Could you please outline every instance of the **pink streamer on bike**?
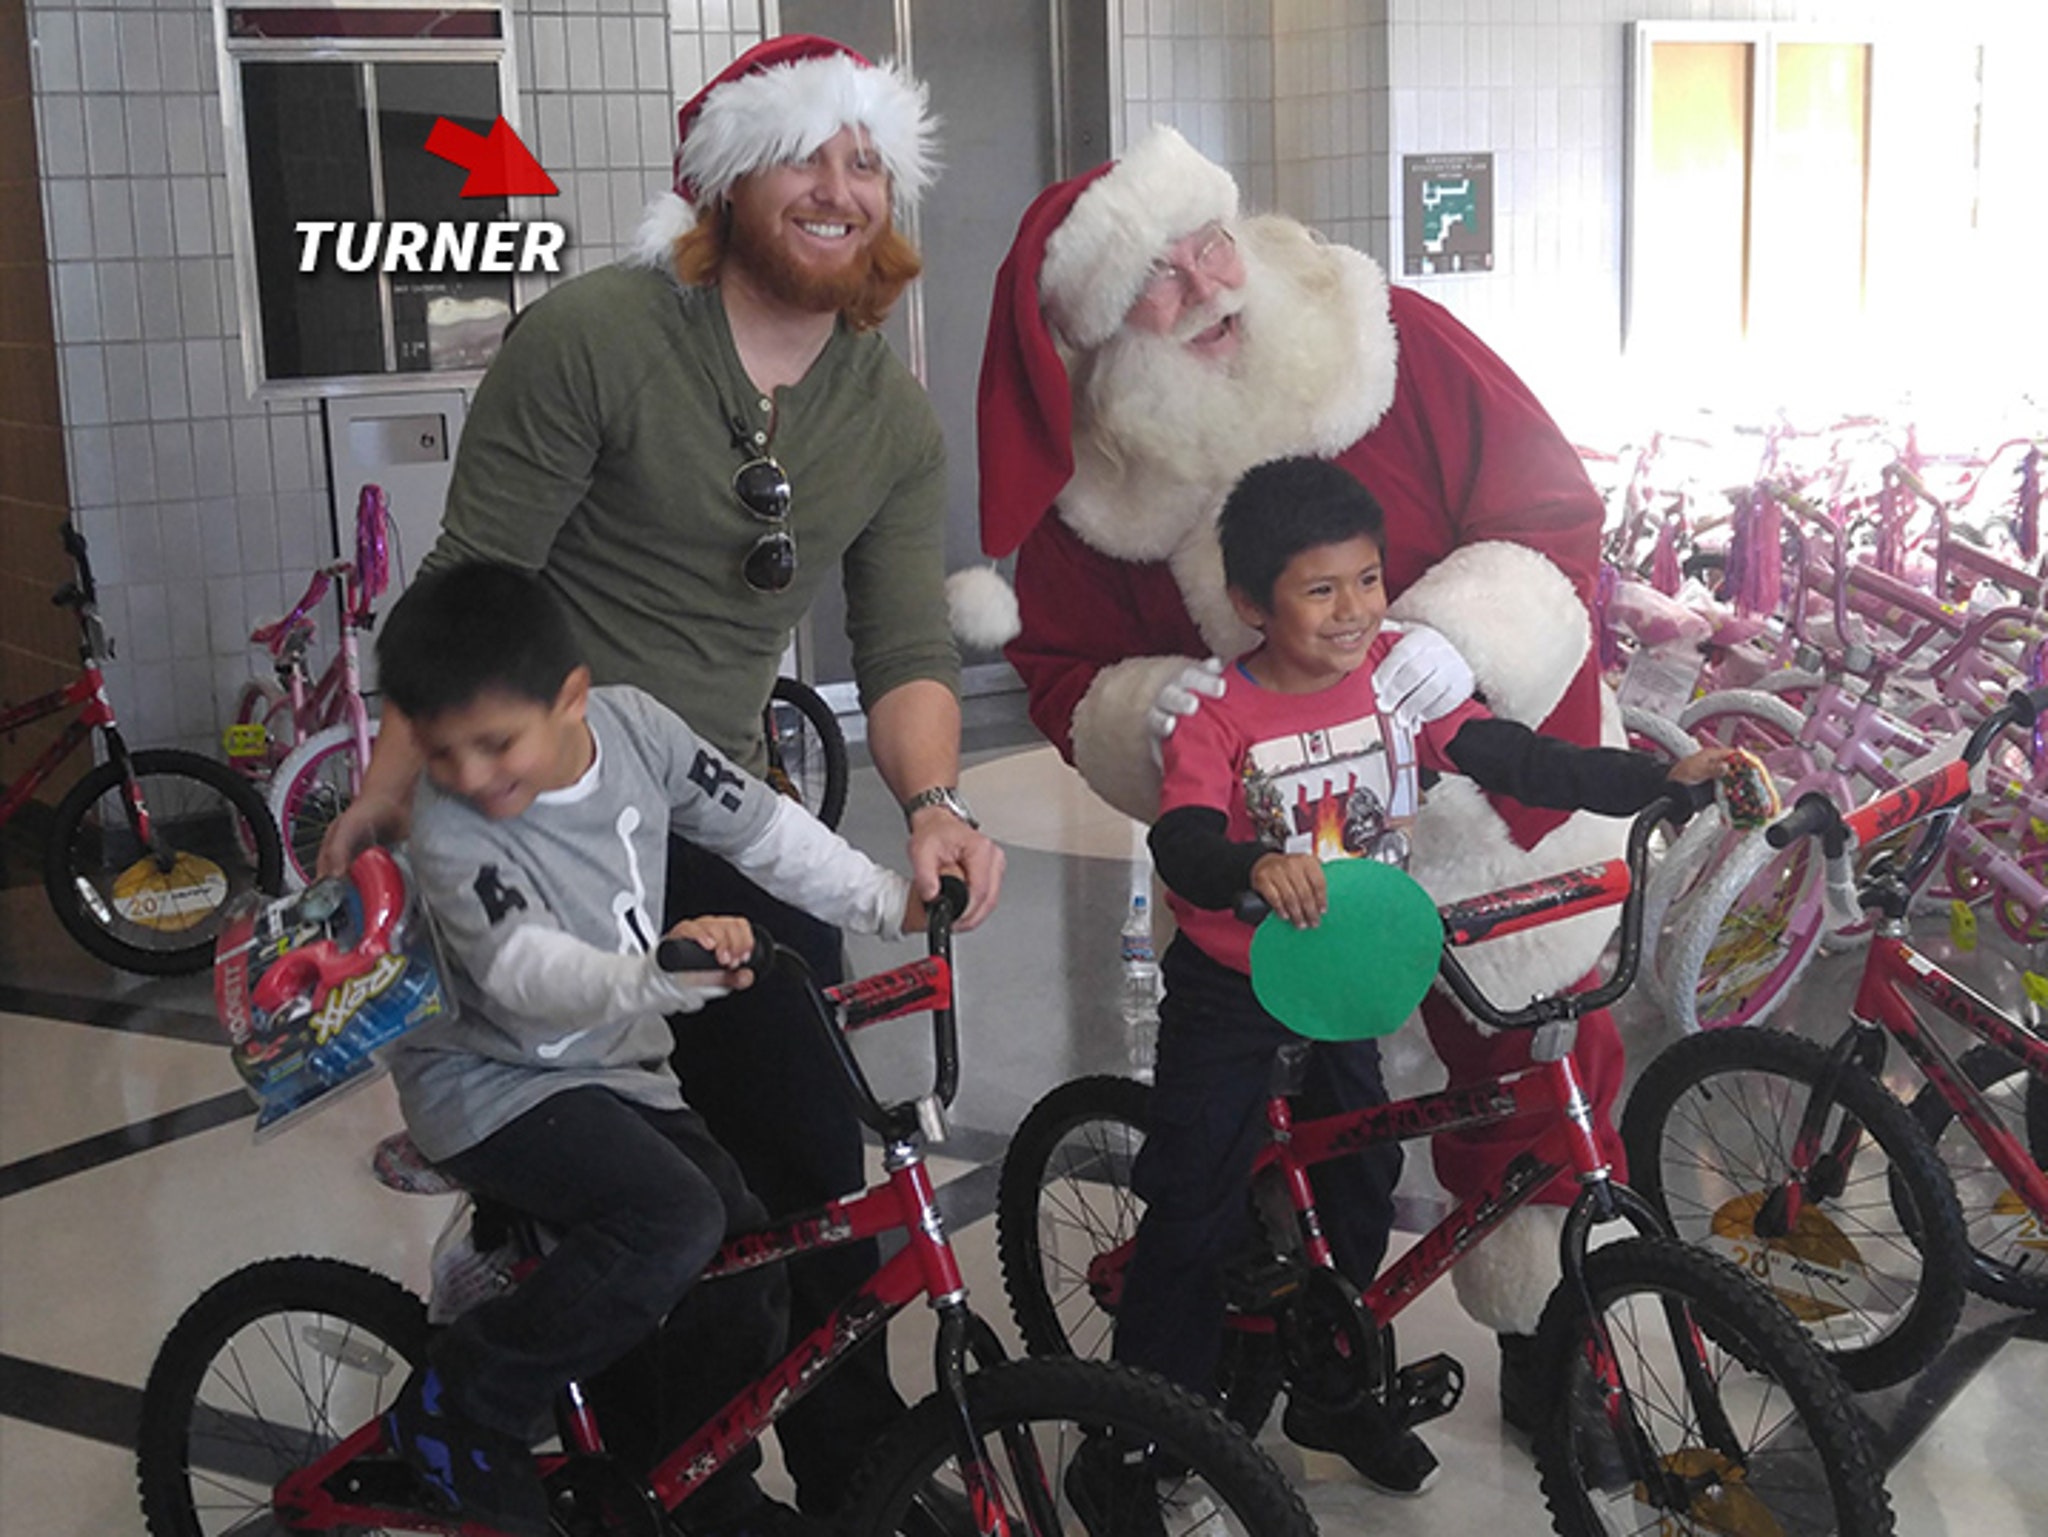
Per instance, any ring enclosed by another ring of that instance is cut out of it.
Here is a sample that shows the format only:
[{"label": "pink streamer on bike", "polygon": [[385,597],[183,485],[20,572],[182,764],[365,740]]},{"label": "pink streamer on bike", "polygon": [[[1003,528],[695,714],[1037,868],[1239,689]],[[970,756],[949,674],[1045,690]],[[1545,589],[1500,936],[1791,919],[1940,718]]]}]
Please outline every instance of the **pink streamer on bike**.
[{"label": "pink streamer on bike", "polygon": [[1593,607],[1594,626],[1598,641],[1599,665],[1604,672],[1620,668],[1625,660],[1625,653],[1616,630],[1612,607],[1620,575],[1611,563],[1603,561],[1599,568]]},{"label": "pink streamer on bike", "polygon": [[1682,584],[1683,577],[1679,546],[1682,519],[1675,513],[1667,515],[1660,528],[1651,559],[1650,580],[1656,590],[1666,596],[1676,596]]},{"label": "pink streamer on bike", "polygon": [[1781,515],[1775,502],[1758,488],[1744,492],[1734,515],[1728,566],[1730,596],[1739,614],[1749,617],[1776,613],[1781,597]]},{"label": "pink streamer on bike", "polygon": [[389,579],[388,525],[389,514],[386,494],[379,485],[364,484],[357,507],[355,559],[359,602],[364,609],[387,589]]},{"label": "pink streamer on bike", "polygon": [[2041,446],[2036,444],[2029,446],[2020,466],[2020,486],[2017,515],[2014,524],[2014,536],[2024,559],[2034,561],[2040,555],[2041,459]]}]

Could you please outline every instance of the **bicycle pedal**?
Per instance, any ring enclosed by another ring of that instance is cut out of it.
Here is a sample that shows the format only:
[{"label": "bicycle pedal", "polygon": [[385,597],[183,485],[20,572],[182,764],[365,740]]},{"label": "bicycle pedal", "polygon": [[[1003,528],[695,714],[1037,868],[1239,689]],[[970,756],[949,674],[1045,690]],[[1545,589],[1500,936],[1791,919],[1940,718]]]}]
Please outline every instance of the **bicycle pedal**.
[{"label": "bicycle pedal", "polygon": [[1465,1384],[1465,1370],[1460,1362],[1447,1354],[1439,1353],[1403,1366],[1396,1374],[1392,1392],[1392,1407],[1403,1425],[1411,1428],[1449,1413],[1462,1398]]},{"label": "bicycle pedal", "polygon": [[1226,1309],[1237,1314],[1261,1315],[1276,1313],[1291,1303],[1301,1290],[1306,1272],[1300,1263],[1281,1256],[1270,1256],[1259,1259],[1239,1261],[1227,1267],[1223,1275],[1223,1292]]}]

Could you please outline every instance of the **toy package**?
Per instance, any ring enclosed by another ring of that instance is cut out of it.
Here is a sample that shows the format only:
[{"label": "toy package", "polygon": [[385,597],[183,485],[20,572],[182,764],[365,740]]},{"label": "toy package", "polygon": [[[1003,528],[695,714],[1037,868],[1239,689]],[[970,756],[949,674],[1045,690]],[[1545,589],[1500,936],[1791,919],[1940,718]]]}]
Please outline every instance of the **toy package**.
[{"label": "toy package", "polygon": [[215,1007],[231,1043],[232,1060],[260,1106],[256,1130],[259,1138],[379,1074],[378,1049],[430,1020],[452,1015],[455,1004],[427,915],[414,899],[402,855],[374,847],[356,858],[345,879],[324,880],[295,895],[255,905],[232,917],[217,945],[214,975]]}]

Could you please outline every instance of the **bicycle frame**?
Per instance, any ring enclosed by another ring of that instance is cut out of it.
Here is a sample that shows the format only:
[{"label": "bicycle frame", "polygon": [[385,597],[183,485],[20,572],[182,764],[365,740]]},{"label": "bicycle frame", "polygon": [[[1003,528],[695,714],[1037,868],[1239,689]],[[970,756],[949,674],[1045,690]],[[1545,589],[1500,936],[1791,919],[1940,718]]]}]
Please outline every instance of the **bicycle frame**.
[{"label": "bicycle frame", "polygon": [[[980,1508],[994,1508],[995,1475],[984,1464],[965,1408],[964,1385],[971,1361],[991,1365],[1006,1355],[991,1329],[972,1311],[920,1145],[920,1131],[929,1126],[927,1101],[885,1109],[876,1101],[841,1034],[907,1013],[932,1010],[938,1058],[932,1099],[948,1101],[957,1082],[957,1055],[950,1016],[951,968],[944,938],[935,936],[932,956],[824,991],[819,998],[839,1059],[858,1089],[864,1119],[884,1136],[886,1179],[861,1194],[729,1239],[701,1274],[701,1285],[773,1263],[899,1231],[906,1244],[810,1333],[653,1468],[647,1484],[664,1509],[674,1509],[913,1301],[925,1297],[937,1313],[936,1380],[959,1407],[957,1430],[969,1498]],[[335,1493],[350,1486],[343,1469],[383,1446],[381,1422],[371,1421],[281,1481],[273,1506],[296,1532],[364,1526],[451,1533],[469,1528],[417,1509],[356,1502]],[[571,1383],[561,1404],[564,1453],[535,1457],[544,1478],[576,1459],[603,1455],[596,1417],[578,1385]],[[802,965],[792,952],[777,948],[778,963]]]},{"label": "bicycle frame", "polygon": [[[0,735],[8,735],[25,726],[74,707],[80,712],[40,754],[0,794],[0,825],[5,825],[46,781],[58,763],[87,742],[94,730],[105,730],[112,738],[117,728],[115,714],[105,692],[104,680],[96,660],[88,658],[80,675],[70,683],[20,704],[0,709]],[[140,829],[146,839],[146,826]]]},{"label": "bicycle frame", "polygon": [[[1572,1053],[1576,1018],[1604,1006],[1631,985],[1639,956],[1641,895],[1629,872],[1643,861],[1648,833],[1632,831],[1629,861],[1614,860],[1454,903],[1440,910],[1446,931],[1443,978],[1464,1003],[1489,1024],[1536,1023],[1533,1066],[1481,1082],[1297,1123],[1285,1095],[1273,1094],[1266,1108],[1272,1139],[1255,1157],[1252,1174],[1278,1169],[1303,1230],[1306,1256],[1320,1268],[1336,1263],[1315,1214],[1309,1167],[1378,1143],[1413,1140],[1539,1115],[1543,1126],[1512,1156],[1496,1180],[1467,1197],[1365,1287],[1362,1301],[1375,1322],[1383,1327],[1506,1219],[1568,1169],[1584,1187],[1575,1207],[1574,1230],[1595,1219],[1624,1215],[1645,1233],[1667,1233],[1663,1220],[1623,1186],[1615,1184],[1595,1136],[1591,1110]],[[1613,974],[1593,992],[1543,1000],[1511,1014],[1497,1010],[1480,995],[1452,954],[1454,948],[1619,904],[1624,904],[1622,953]]]},{"label": "bicycle frame", "polygon": [[1974,1037],[2018,1059],[2035,1078],[2048,1085],[2048,1041],[1959,980],[1899,934],[1879,930],[1867,953],[1851,1015],[1858,1025],[1879,1027],[1896,1040],[2040,1222],[2048,1225],[2048,1178],[2015,1136],[1998,1121],[1984,1095],[1961,1070],[1954,1054],[1921,1020],[1911,1000],[1923,1000]]},{"label": "bicycle frame", "polygon": [[[1820,836],[1831,866],[1848,858],[1849,852],[1920,820],[1929,824],[1900,871],[1883,873],[1857,893],[1858,906],[1880,910],[1851,1009],[1852,1026],[1835,1048],[1840,1056],[1862,1055],[1873,1076],[1880,1070],[1883,1038],[1895,1038],[2039,1220],[2048,1220],[2048,1179],[1992,1112],[1986,1098],[1963,1072],[1955,1055],[1925,1027],[1911,1000],[1919,998],[1959,1025],[1971,1036],[2016,1057],[2035,1078],[2048,1082],[2048,1042],[1911,945],[1905,920],[1911,894],[1945,845],[1970,799],[1972,770],[2007,724],[2036,720],[2048,688],[2032,696],[2019,695],[1977,729],[1960,758],[1845,813],[1824,796],[1806,797],[1771,834],[1773,845],[1784,846],[1805,835]],[[1817,1150],[1819,1130],[1832,1107],[1832,1087],[1825,1083],[1804,1110],[1794,1160],[1803,1166]]]}]

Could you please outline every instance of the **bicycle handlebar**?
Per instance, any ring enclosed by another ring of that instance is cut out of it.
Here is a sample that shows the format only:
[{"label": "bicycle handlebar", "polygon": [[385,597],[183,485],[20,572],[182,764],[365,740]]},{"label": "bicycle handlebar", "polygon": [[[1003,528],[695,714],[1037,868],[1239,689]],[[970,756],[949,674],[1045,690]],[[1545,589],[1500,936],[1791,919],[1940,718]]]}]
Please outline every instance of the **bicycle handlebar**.
[{"label": "bicycle handlebar", "polygon": [[[943,1134],[943,1121],[926,1107],[935,1104],[938,1113],[950,1105],[958,1089],[959,1064],[957,1022],[950,959],[952,927],[968,904],[968,889],[960,879],[942,876],[939,895],[926,905],[929,959],[875,978],[863,978],[829,990],[820,989],[800,953],[776,941],[760,924],[754,924],[755,948],[746,965],[756,973],[756,987],[774,970],[788,965],[799,979],[799,989],[849,1084],[859,1118],[886,1142],[901,1140],[920,1128],[934,1141]],[[885,1106],[877,1097],[845,1036],[861,1025],[928,1006],[933,1016],[934,1069],[931,1092],[917,1100]],[[656,948],[656,964],[669,971],[722,971],[714,955],[688,940],[664,939]]]},{"label": "bicycle handlebar", "polygon": [[[1564,877],[1605,874],[1616,862],[1584,872],[1561,872],[1562,876],[1438,907],[1446,922],[1445,945],[1439,961],[1439,977],[1475,1019],[1492,1028],[1532,1030],[1578,1018],[1613,1003],[1633,985],[1640,962],[1649,843],[1654,831],[1667,821],[1683,822],[1702,809],[1712,794],[1712,784],[1697,786],[1671,784],[1657,800],[1637,814],[1630,827],[1625,864],[1628,880],[1620,921],[1621,943],[1615,968],[1603,982],[1589,991],[1540,997],[1517,1009],[1503,1009],[1485,996],[1456,957],[1455,946],[1532,925],[1514,920],[1536,917],[1543,923],[1612,904],[1612,886],[1574,897]],[[1268,915],[1270,908],[1256,892],[1240,892],[1233,901],[1233,913],[1241,922],[1256,923]],[[1501,897],[1522,899],[1505,904],[1487,927],[1451,922],[1453,916],[1467,917],[1475,906]]]},{"label": "bicycle handlebar", "polygon": [[[1932,865],[1946,841],[1951,824],[1971,793],[1970,772],[1982,762],[1992,741],[2009,726],[2029,727],[2048,710],[2048,683],[2029,690],[2017,690],[1971,732],[1958,758],[1911,782],[1885,792],[1845,813],[1825,791],[1811,790],[1800,796],[1792,812],[1764,831],[1768,846],[1783,850],[1804,837],[1820,837],[1827,866],[1827,900],[1831,917],[1839,924],[1858,921],[1865,906],[1882,905],[1903,911],[1904,897]],[[1888,871],[1862,891],[1856,889],[1846,852],[1926,816],[1930,824],[1900,868]]]}]

